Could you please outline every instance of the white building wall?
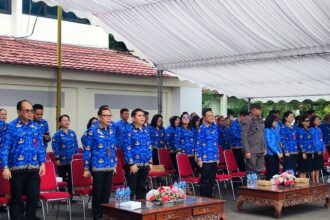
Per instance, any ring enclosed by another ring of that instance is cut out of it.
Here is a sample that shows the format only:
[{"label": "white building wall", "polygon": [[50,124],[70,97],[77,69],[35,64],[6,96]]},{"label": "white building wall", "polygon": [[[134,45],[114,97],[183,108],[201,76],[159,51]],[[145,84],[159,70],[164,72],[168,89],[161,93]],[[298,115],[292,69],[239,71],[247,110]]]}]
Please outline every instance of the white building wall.
[{"label": "white building wall", "polygon": [[183,86],[177,88],[173,88],[173,102],[172,100],[173,105],[172,110],[174,115],[179,115],[183,112],[185,111],[189,113],[195,112],[199,115],[201,115],[202,107],[202,92],[201,88],[195,85],[190,84],[189,87]]},{"label": "white building wall", "polygon": [[[146,77],[136,77],[103,73],[63,70],[63,80],[64,106],[62,109],[62,114],[68,114],[71,118],[71,128],[76,131],[79,139],[86,129],[87,121],[92,117],[97,115],[97,106],[95,106],[95,94],[116,95],[122,95],[135,97],[139,96],[146,97],[157,97],[157,82],[156,78]],[[41,96],[46,96],[49,91],[56,92],[56,69],[16,65],[10,65],[0,64],[0,90],[13,91],[13,92],[22,91],[36,91]],[[163,114],[166,127],[168,124],[168,118],[172,115],[182,111],[196,112],[200,111],[200,106],[197,104],[201,102],[201,96],[193,85],[187,82],[181,82],[176,78],[165,78],[164,79],[163,108]],[[54,105],[53,107],[45,107],[45,112],[44,117],[49,123],[51,134],[56,131],[56,109]],[[16,118],[17,116],[15,104],[8,105],[4,104],[5,97],[0,97],[0,107],[8,110],[8,122]],[[108,104],[112,110],[113,118],[114,121],[118,121],[120,108],[126,107],[129,103],[122,99],[122,106],[113,108],[111,102],[101,104]],[[180,96],[184,98],[179,101],[179,106],[177,106],[178,101],[177,95],[174,91],[181,86],[184,87]],[[21,99],[31,99],[27,93],[14,98],[18,100],[12,100],[14,104]],[[158,112],[156,107],[152,109],[144,109],[150,112],[150,117]],[[190,97],[188,98],[186,92],[190,91]],[[189,91],[189,84],[193,88]],[[140,107],[144,108],[144,106],[135,106]]]}]

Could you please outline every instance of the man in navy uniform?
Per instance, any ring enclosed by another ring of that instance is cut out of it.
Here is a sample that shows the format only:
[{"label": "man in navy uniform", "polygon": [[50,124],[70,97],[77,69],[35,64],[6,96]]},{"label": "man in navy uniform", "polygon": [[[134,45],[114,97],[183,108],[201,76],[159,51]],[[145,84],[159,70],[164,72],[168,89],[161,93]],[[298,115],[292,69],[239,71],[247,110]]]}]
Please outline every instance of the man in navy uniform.
[{"label": "man in navy uniform", "polygon": [[200,195],[207,197],[213,197],[213,187],[215,183],[215,178],[217,170],[217,165],[219,161],[218,138],[218,130],[217,126],[214,122],[214,115],[211,108],[206,108],[203,112],[204,123],[201,125],[197,135],[197,139],[196,143],[197,147],[196,155],[197,159],[197,163],[201,170]]},{"label": "man in navy uniform", "polygon": [[43,145],[45,150],[47,149],[48,143],[49,141],[50,143],[51,137],[49,132],[49,128],[48,123],[44,118],[43,120],[44,109],[42,105],[40,104],[34,104],[33,106],[33,110],[34,116],[33,114],[34,120],[35,122],[39,124],[42,136]]},{"label": "man in navy uniform", "polygon": [[33,111],[31,102],[24,100],[17,102],[17,108],[18,118],[9,123],[5,137],[5,141],[2,147],[2,152],[1,156],[3,169],[2,175],[4,179],[10,180],[11,189],[10,210],[11,219],[15,220],[19,220],[23,219],[22,214],[24,212],[22,208],[24,207],[21,198],[24,191],[28,198],[25,211],[25,219],[32,220],[36,219],[36,213],[40,190],[40,176],[45,175],[45,151],[42,144],[42,137],[39,125],[32,120]]},{"label": "man in navy uniform", "polygon": [[124,108],[120,110],[120,117],[121,119],[117,122],[115,124],[116,140],[116,144],[117,148],[123,149],[125,142],[125,140],[127,129],[130,123],[128,122],[129,116],[129,110],[126,108]]}]

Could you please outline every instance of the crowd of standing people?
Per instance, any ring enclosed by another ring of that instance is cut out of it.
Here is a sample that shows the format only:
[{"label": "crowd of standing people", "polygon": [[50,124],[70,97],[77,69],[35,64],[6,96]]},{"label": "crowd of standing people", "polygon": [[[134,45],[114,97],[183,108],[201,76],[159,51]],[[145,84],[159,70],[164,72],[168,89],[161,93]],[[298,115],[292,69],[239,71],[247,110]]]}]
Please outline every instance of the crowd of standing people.
[{"label": "crowd of standing people", "polygon": [[[242,111],[236,118],[230,117],[215,116],[210,108],[203,110],[201,117],[194,113],[183,112],[180,116],[172,116],[169,120],[169,127],[163,128],[163,116],[158,114],[154,115],[149,124],[149,113],[139,108],[134,109],[130,115],[128,108],[121,109],[120,114],[121,119],[115,123],[112,119],[112,112],[108,105],[101,106],[97,113],[97,117],[92,117],[87,124],[87,128],[81,140],[83,150],[84,172],[84,177],[93,176],[93,183],[92,208],[94,219],[102,219],[101,204],[109,202],[112,177],[116,172],[117,164],[116,149],[121,149],[124,155],[126,181],[131,190],[131,199],[144,199],[147,192],[146,183],[149,172],[153,165],[159,164],[158,155],[158,150],[165,148],[169,150],[175,170],[177,169],[176,156],[179,153],[187,154],[192,168],[201,177],[200,188],[200,196],[212,197],[219,160],[219,146],[226,150],[232,149],[240,171],[254,172],[260,175],[266,166],[266,178],[270,180],[273,175],[278,174],[281,162],[284,169],[299,172],[299,176],[304,177],[309,173],[313,182],[319,182],[319,172],[323,167],[323,160],[322,156],[326,146],[330,149],[330,115],[326,116],[322,123],[319,117],[313,112],[294,118],[292,111],[285,112],[281,118],[279,111],[272,110],[267,117],[263,120],[260,104],[251,104],[249,111]],[[60,127],[51,138],[47,121],[42,118],[44,110],[42,105],[38,104],[32,105],[27,99],[17,102],[17,119],[6,124],[7,113],[4,109],[0,109],[0,155],[3,178],[10,179],[11,187],[10,213],[12,219],[22,219],[23,207],[20,199],[23,194],[28,197],[25,213],[25,219],[35,219],[35,215],[40,191],[40,175],[44,175],[45,171],[46,150],[50,141],[55,156],[58,175],[68,182],[68,191],[72,193],[71,176],[71,165],[72,156],[78,152],[79,147],[77,135],[70,127],[70,115],[61,115],[58,119]]]}]

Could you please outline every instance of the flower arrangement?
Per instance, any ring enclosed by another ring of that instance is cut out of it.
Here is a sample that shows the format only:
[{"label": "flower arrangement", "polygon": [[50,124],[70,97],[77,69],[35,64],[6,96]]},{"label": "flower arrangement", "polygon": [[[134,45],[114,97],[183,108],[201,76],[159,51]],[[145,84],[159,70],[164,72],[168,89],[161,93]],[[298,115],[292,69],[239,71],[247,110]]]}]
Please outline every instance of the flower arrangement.
[{"label": "flower arrangement", "polygon": [[186,197],[185,193],[183,189],[172,186],[163,186],[165,187],[160,187],[157,189],[153,189],[148,192],[146,196],[147,201],[153,202],[157,202],[157,201],[162,203],[179,201],[182,200],[184,200]]},{"label": "flower arrangement", "polygon": [[272,183],[278,186],[282,185],[285,186],[292,186],[296,184],[297,183],[296,181],[296,177],[290,172],[285,172],[279,175],[274,175],[272,179]]}]

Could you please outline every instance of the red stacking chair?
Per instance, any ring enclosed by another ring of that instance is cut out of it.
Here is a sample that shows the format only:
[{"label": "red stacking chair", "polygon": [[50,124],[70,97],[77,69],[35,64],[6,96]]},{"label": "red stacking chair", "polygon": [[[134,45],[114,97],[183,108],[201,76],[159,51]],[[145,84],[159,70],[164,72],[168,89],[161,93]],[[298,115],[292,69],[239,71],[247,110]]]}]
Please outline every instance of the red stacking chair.
[{"label": "red stacking chair", "polygon": [[117,160],[117,164],[116,171],[115,175],[113,177],[111,190],[114,191],[116,191],[117,188],[126,187],[127,185],[125,183],[125,172],[122,165],[121,160]]},{"label": "red stacking chair", "polygon": [[330,167],[330,158],[329,153],[326,148],[323,153],[324,168],[325,167]]},{"label": "red stacking chair", "polygon": [[[0,205],[2,206],[6,206],[7,210],[7,214],[8,220],[10,219],[9,205],[10,199],[10,184],[9,180],[5,180],[2,176],[1,174],[0,178]],[[0,175],[3,171],[0,165]]]},{"label": "red stacking chair", "polygon": [[72,160],[83,159],[83,154],[81,153],[77,153],[72,155]]},{"label": "red stacking chair", "polygon": [[80,196],[82,200],[83,206],[83,219],[85,220],[86,219],[85,212],[85,199],[87,196],[88,200],[89,200],[92,194],[92,176],[86,177],[83,176],[84,172],[84,164],[83,160],[79,159],[76,160],[72,160],[71,163],[71,167],[72,187],[73,195],[76,196]]},{"label": "red stacking chair", "polygon": [[[54,164],[55,170],[56,173],[57,169],[55,162],[55,158],[53,152],[48,152],[50,153],[47,153],[46,157],[46,161],[50,161]],[[68,185],[67,182],[63,182],[63,181],[61,182],[57,182],[57,186],[60,188],[65,190],[66,192],[67,190]]]},{"label": "red stacking chair", "polygon": [[52,201],[66,200],[69,210],[69,219],[71,219],[71,211],[70,194],[67,192],[60,192],[56,191],[57,189],[56,177],[55,170],[53,163],[50,161],[46,161],[45,164],[45,168],[46,170],[45,175],[41,176],[40,187],[40,193],[39,198],[41,202],[42,207],[43,219],[45,220],[45,216],[44,203],[45,202],[48,208],[47,202]]},{"label": "red stacking chair", "polygon": [[223,148],[221,146],[217,147],[219,148],[219,163],[217,167],[218,171],[222,171],[226,170],[226,165],[223,152]]},{"label": "red stacking chair", "polygon": [[116,154],[117,160],[120,160],[123,167],[125,165],[125,161],[123,151],[119,148],[116,149]]},{"label": "red stacking chair", "polygon": [[216,175],[216,178],[215,178],[217,185],[219,196],[221,200],[220,182],[221,183],[222,181],[225,185],[228,180],[230,183],[233,196],[233,200],[235,201],[235,194],[233,185],[232,176],[228,174],[219,174],[221,175]]},{"label": "red stacking chair", "polygon": [[159,163],[165,167],[165,170],[167,173],[172,182],[173,182],[173,180],[172,176],[175,175],[176,175],[176,171],[173,167],[172,160],[171,161],[170,151],[166,149],[159,149],[158,151]]},{"label": "red stacking chair", "polygon": [[54,166],[56,161],[55,157],[54,152],[47,152],[46,158],[47,156],[52,163],[53,161]]},{"label": "red stacking chair", "polygon": [[237,164],[236,161],[235,157],[231,149],[227,150],[224,150],[224,156],[226,164],[228,174],[230,174],[233,178],[240,179],[240,181],[243,185],[243,180],[246,175],[246,172],[240,172]]},{"label": "red stacking chair", "polygon": [[187,154],[182,154],[180,153],[176,155],[178,168],[179,176],[180,180],[185,181],[189,186],[190,184],[193,191],[193,195],[195,196],[195,190],[194,186],[198,184],[200,182],[200,178],[198,177],[194,177],[193,169],[192,168],[190,163],[189,158]]}]

